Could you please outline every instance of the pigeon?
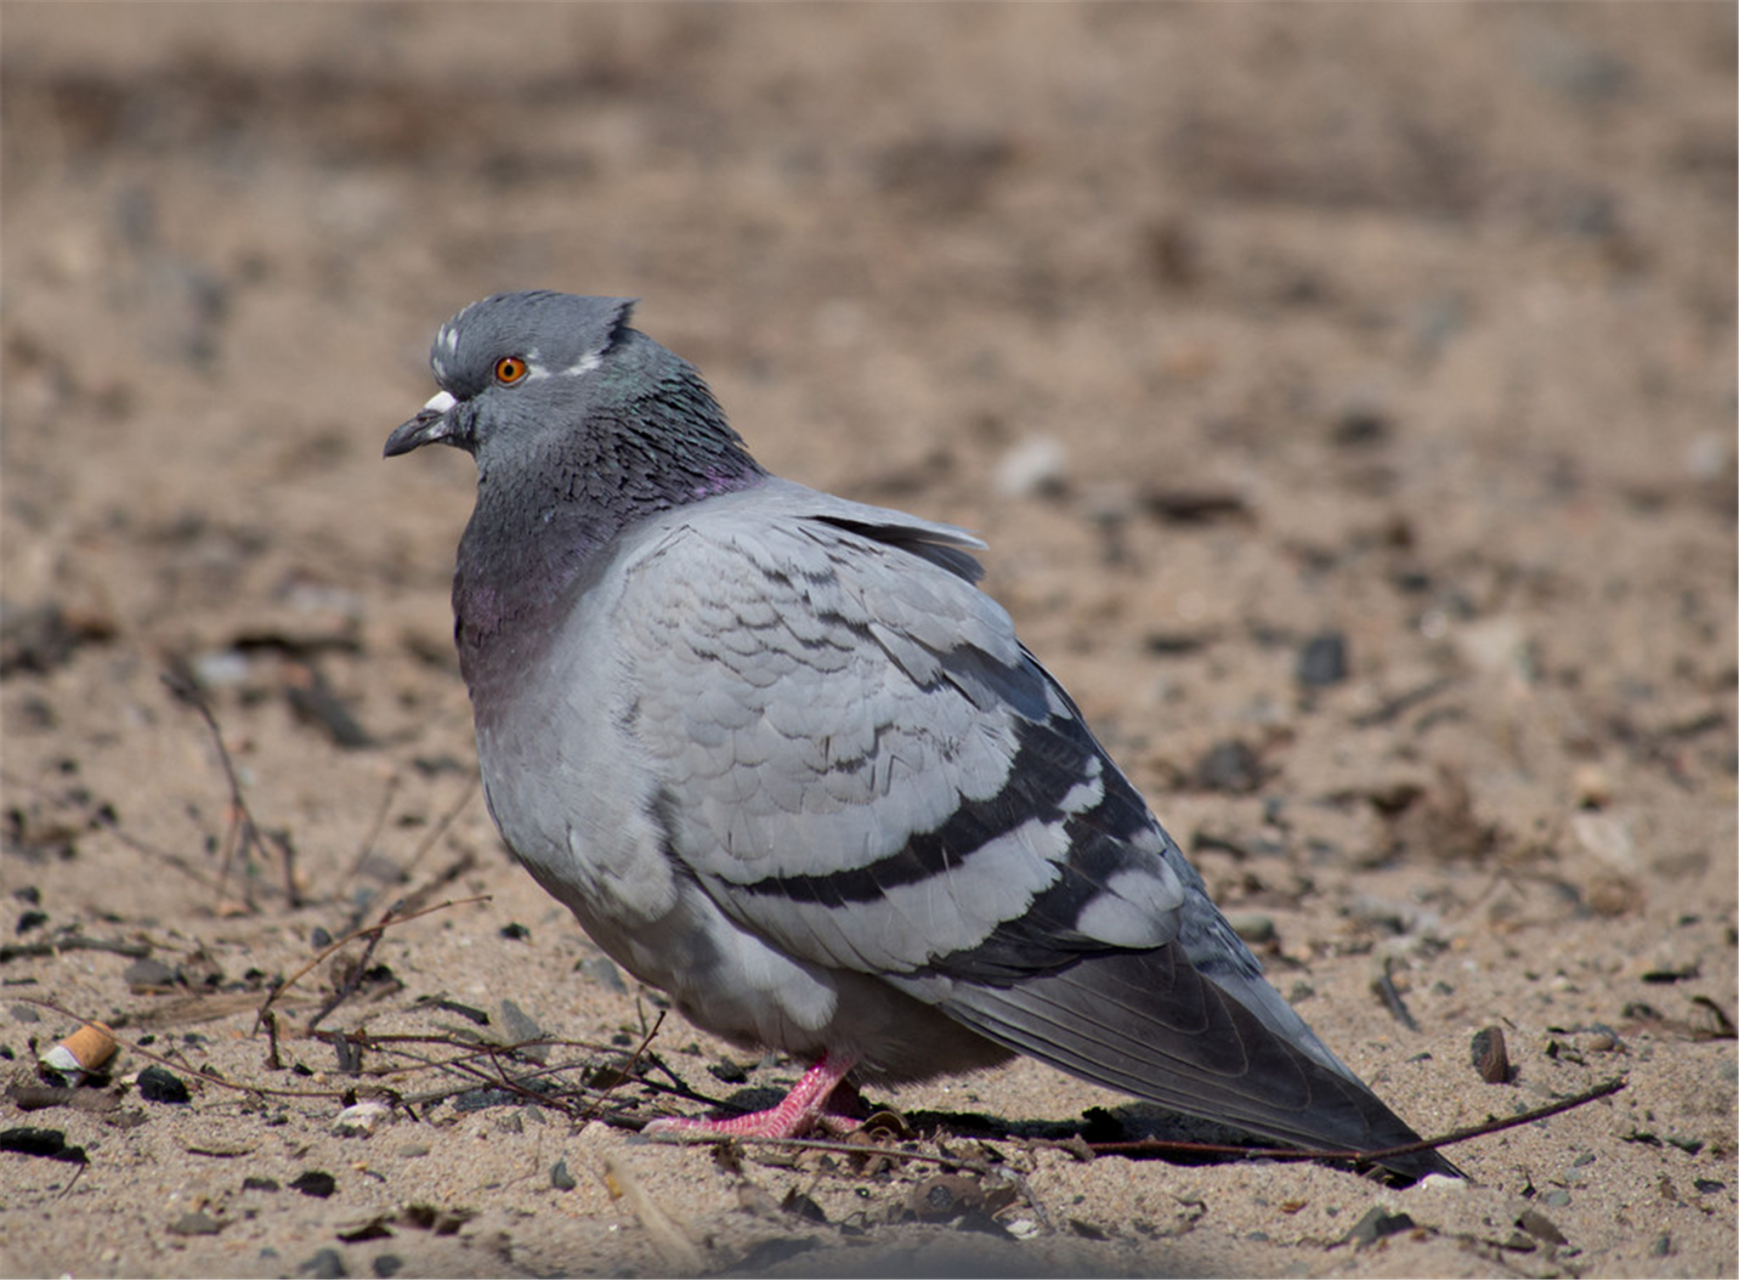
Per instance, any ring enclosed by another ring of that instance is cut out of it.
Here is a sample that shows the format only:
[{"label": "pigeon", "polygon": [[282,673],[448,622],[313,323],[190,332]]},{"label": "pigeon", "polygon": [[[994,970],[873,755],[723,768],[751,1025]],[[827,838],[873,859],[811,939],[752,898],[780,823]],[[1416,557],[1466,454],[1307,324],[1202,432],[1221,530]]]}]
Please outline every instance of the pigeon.
[{"label": "pigeon", "polygon": [[[388,458],[439,442],[470,452],[477,468],[477,502],[459,543],[452,594],[459,665],[470,695],[487,806],[510,852],[611,957],[703,1029],[738,1044],[782,1051],[808,1065],[796,1088],[771,1110],[729,1118],[669,1117],[650,1126],[675,1136],[789,1136],[840,1124],[860,1081],[907,1082],[986,1068],[1021,1053],[1111,1090],[1290,1145],[1362,1154],[1420,1141],[1284,1002],[1207,894],[1200,876],[1090,731],[1075,703],[1017,637],[1009,615],[977,586],[983,542],[961,528],[829,495],[772,474],[752,457],[695,367],[629,325],[634,299],[529,291],[497,294],[462,309],[437,332],[430,360],[440,390],[385,442]],[[1372,1161],[1400,1181],[1461,1171],[1429,1148]]]}]

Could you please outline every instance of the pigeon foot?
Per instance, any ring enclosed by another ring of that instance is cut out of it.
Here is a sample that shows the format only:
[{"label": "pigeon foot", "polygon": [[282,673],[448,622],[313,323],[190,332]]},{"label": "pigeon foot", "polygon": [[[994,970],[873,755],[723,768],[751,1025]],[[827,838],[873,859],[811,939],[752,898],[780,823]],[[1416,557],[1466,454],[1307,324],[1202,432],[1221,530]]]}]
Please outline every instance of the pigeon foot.
[{"label": "pigeon foot", "polygon": [[824,1054],[779,1104],[767,1110],[720,1120],[669,1116],[650,1122],[642,1132],[648,1136],[698,1140],[752,1137],[777,1138],[801,1137],[818,1129],[836,1133],[852,1128],[850,1121],[828,1111],[828,1102],[857,1059]]}]

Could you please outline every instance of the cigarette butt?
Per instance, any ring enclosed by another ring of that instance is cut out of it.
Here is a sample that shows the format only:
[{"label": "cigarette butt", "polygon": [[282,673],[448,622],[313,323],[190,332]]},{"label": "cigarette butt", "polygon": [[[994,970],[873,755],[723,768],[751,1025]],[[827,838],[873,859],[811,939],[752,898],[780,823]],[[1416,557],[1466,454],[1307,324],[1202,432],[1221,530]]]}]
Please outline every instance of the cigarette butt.
[{"label": "cigarette butt", "polygon": [[88,1023],[57,1044],[43,1056],[42,1061],[45,1065],[61,1073],[75,1076],[99,1070],[113,1057],[117,1049],[117,1042],[110,1028],[103,1023]]}]

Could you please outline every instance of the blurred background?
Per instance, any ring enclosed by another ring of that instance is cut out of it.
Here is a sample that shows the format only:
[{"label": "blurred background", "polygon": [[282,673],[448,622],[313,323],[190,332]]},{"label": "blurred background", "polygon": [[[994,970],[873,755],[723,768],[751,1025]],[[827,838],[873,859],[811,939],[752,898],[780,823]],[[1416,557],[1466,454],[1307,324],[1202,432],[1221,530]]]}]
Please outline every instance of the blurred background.
[{"label": "blurred background", "polygon": [[[574,1000],[619,998],[571,976],[585,945],[501,852],[480,804],[440,827],[476,767],[445,593],[475,474],[457,452],[381,461],[383,439],[435,390],[425,359],[437,325],[478,296],[524,286],[639,297],[638,326],[698,365],[758,457],[791,479],[975,528],[990,540],[987,580],[1234,914],[1251,915],[1282,990],[1361,1071],[1421,1127],[1485,1114],[1441,1073],[1466,1070],[1465,1027],[1503,1018],[1534,1081],[1582,1087],[1540,1026],[1595,1020],[1662,1047],[1636,1095],[1707,1149],[1700,1189],[1730,1182],[1735,864],[1735,11],[1731,4],[10,4],[0,34],[0,698],[5,876],[31,933],[151,925],[239,972],[299,965],[315,925],[331,933],[433,874],[497,901],[467,917],[474,951],[433,925],[392,961],[440,990],[492,973],[545,1000],[544,1023],[587,1034]],[[1584,1191],[1565,1226],[1594,1270],[1646,1272],[1650,1233]],[[284,837],[228,866],[235,816],[210,734],[160,683],[166,670],[203,691],[261,824]],[[109,958],[12,963],[79,1008],[129,1010],[141,999]],[[1348,954],[1419,965],[1407,1040]],[[1661,1143],[1611,1153],[1651,1196]],[[537,951],[493,933],[510,910],[541,929]],[[1731,1264],[1731,1222],[1703,1262]],[[79,1269],[64,1251],[15,1265]]]}]

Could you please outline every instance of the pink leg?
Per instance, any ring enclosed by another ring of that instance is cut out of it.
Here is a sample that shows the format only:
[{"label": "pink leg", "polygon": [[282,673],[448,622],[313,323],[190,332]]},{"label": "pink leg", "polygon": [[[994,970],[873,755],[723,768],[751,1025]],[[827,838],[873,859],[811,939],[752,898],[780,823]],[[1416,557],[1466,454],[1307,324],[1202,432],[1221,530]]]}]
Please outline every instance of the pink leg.
[{"label": "pink leg", "polygon": [[857,1061],[854,1057],[838,1057],[824,1053],[783,1100],[772,1109],[723,1120],[670,1117],[651,1121],[642,1132],[651,1135],[666,1134],[727,1137],[794,1137],[803,1135],[819,1125],[827,1128],[833,1118],[826,1113],[828,1100]]}]

